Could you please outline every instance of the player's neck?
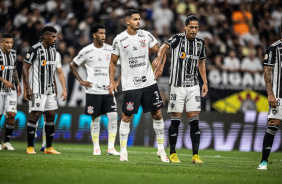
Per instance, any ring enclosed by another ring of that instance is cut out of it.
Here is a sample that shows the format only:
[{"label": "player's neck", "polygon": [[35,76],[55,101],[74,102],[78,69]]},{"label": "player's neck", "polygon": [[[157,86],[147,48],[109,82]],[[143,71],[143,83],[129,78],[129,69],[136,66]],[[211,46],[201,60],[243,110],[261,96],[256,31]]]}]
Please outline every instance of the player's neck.
[{"label": "player's neck", "polygon": [[98,43],[94,41],[94,43],[93,43],[96,48],[102,48],[103,46],[103,42],[102,44],[98,44]]},{"label": "player's neck", "polygon": [[49,48],[49,45],[45,42],[43,41],[41,42],[44,48]]},{"label": "player's neck", "polygon": [[0,49],[6,54],[10,53],[9,52],[9,51],[2,48]]},{"label": "player's neck", "polygon": [[134,30],[128,26],[126,32],[130,35],[136,35],[138,30]]},{"label": "player's neck", "polygon": [[185,32],[186,37],[188,40],[192,41],[196,38],[190,38]]}]

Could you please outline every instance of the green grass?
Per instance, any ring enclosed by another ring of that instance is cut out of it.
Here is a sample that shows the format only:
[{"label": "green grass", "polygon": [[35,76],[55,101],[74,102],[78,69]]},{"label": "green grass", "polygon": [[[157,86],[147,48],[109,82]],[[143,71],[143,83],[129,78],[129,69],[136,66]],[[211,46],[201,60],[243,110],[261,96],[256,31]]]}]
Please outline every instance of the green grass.
[{"label": "green grass", "polygon": [[106,146],[102,146],[102,156],[92,156],[92,145],[80,144],[61,144],[55,143],[55,148],[63,154],[61,155],[53,155],[45,154],[39,151],[40,147],[39,142],[36,146],[37,155],[29,155],[25,153],[26,149],[26,142],[11,142],[16,151],[8,151],[4,150],[0,151],[0,184],[6,184],[10,183],[21,184],[28,183],[69,184],[76,183],[80,184],[84,183],[99,184],[110,183],[114,184],[125,183],[135,184],[142,183],[148,184],[153,183],[166,183],[171,184],[194,183],[223,183],[227,184],[232,183],[241,183],[255,184],[264,183],[282,183],[282,153],[278,152],[272,153],[270,159],[271,164],[268,165],[268,170],[263,171],[256,169],[260,161],[261,153],[251,152],[240,152],[236,151],[228,152],[222,152],[211,150],[203,150],[199,152],[205,164],[201,165],[190,163],[191,155],[191,150],[183,149],[177,151],[181,163],[163,163],[156,156],[156,148],[134,147],[128,148],[129,158],[129,162],[120,162],[118,156],[106,156]]}]

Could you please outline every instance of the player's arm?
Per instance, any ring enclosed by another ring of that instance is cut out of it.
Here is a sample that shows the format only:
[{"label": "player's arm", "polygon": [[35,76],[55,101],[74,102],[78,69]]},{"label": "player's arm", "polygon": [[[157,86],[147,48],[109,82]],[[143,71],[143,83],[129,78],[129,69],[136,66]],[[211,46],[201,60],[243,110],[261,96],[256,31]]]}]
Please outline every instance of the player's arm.
[{"label": "player's arm", "polygon": [[31,100],[33,97],[32,91],[31,91],[29,83],[29,69],[31,65],[31,64],[24,62],[23,69],[22,74],[23,72],[23,80],[26,93],[26,98],[29,100]]},{"label": "player's arm", "polygon": [[121,80],[121,70],[118,77],[114,82],[115,88],[114,88],[117,93],[117,87],[118,87]]},{"label": "player's arm", "polygon": [[57,68],[57,72],[59,80],[63,90],[62,89],[61,97],[61,99],[62,97],[64,102],[67,98],[67,92],[66,87],[65,78],[62,68]]},{"label": "player's arm", "polygon": [[200,61],[199,59],[198,65],[199,71],[201,76],[204,83],[202,87],[201,97],[202,95],[202,97],[206,96],[206,95],[208,91],[208,84],[206,74],[206,72],[205,59],[201,59]]},{"label": "player's arm", "polygon": [[264,69],[264,78],[267,92],[268,96],[269,107],[270,106],[276,108],[277,104],[276,99],[273,92],[272,85],[272,77],[271,79],[273,68],[272,66],[266,66],[265,64]]},{"label": "player's arm", "polygon": [[19,81],[17,69],[15,68],[13,72],[14,72],[15,83],[17,88],[17,95],[20,96],[22,92],[21,90],[20,81]]},{"label": "player's arm", "polygon": [[70,69],[72,73],[82,86],[85,86],[86,88],[90,88],[92,87],[92,83],[87,81],[82,80],[82,79],[78,73],[77,68],[78,66],[73,60],[70,64]]},{"label": "player's arm", "polygon": [[[167,49],[169,49],[169,45],[166,43],[165,43],[159,48],[158,49],[157,53],[157,57],[152,63],[154,70],[155,68],[154,74],[156,79],[162,74],[163,70],[166,60],[166,54],[165,54]],[[159,45],[157,44],[156,44],[157,46]],[[153,49],[155,46],[152,48]]]},{"label": "player's arm", "polygon": [[[108,90],[110,95],[114,96],[114,94],[113,90],[115,90],[117,93],[117,86],[115,86],[114,81],[115,74],[116,72],[116,68],[117,62],[119,58],[120,57],[114,54],[111,54],[111,58],[109,68],[110,86],[109,84]],[[120,76],[121,78],[121,73]]]},{"label": "player's arm", "polygon": [[0,81],[4,83],[5,87],[8,89],[14,89],[14,87],[12,83],[7,80],[3,79],[5,78],[0,77]]}]

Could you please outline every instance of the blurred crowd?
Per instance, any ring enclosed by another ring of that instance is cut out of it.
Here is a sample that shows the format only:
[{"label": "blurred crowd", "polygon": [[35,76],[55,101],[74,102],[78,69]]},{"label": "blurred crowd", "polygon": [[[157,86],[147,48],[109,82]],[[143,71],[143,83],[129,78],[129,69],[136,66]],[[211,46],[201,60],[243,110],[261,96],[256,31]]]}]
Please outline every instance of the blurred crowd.
[{"label": "blurred crowd", "polygon": [[[106,43],[111,44],[115,36],[126,29],[126,25],[124,19],[124,12],[131,7],[140,10],[141,20],[141,28],[151,32],[158,40],[160,45],[170,38],[174,33],[184,32],[184,22],[188,14],[191,13],[198,15],[200,27],[198,35],[204,39],[206,44],[207,66],[207,70],[226,70],[230,72],[237,71],[254,73],[263,71],[262,63],[264,56],[264,52],[269,45],[282,37],[279,34],[279,28],[282,18],[282,2],[278,0],[109,0],[7,0],[0,0],[0,33],[12,33],[14,37],[14,47],[18,52],[18,68],[22,67],[20,63],[29,47],[38,42],[40,35],[40,31],[44,25],[49,25],[53,26],[58,30],[57,39],[57,49],[60,53],[62,57],[62,65],[68,64],[81,48],[92,42],[92,36],[90,32],[91,25],[96,24],[105,24],[107,35]],[[167,63],[163,73],[164,79],[160,80],[169,81],[164,78],[169,76],[169,69],[170,57],[167,57]]]}]

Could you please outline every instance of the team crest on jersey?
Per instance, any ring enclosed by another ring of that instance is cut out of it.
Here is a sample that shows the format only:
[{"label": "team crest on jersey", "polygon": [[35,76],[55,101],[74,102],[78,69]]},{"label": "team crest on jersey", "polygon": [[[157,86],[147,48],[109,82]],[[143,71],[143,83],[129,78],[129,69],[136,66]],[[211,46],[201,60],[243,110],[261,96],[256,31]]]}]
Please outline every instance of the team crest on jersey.
[{"label": "team crest on jersey", "polygon": [[105,55],[107,62],[110,58],[110,54],[105,54]]},{"label": "team crest on jersey", "polygon": [[0,65],[0,71],[3,71],[4,69],[4,65]]},{"label": "team crest on jersey", "polygon": [[277,114],[277,110],[275,109],[273,109],[272,112],[273,115],[276,115]]},{"label": "team crest on jersey", "polygon": [[145,41],[147,40],[142,40],[138,42],[140,42],[141,43],[141,47],[144,48],[146,47],[146,42]]},{"label": "team crest on jersey", "polygon": [[39,107],[40,105],[40,103],[36,103],[36,106]]},{"label": "team crest on jersey", "polygon": [[127,104],[127,109],[128,111],[132,111],[134,108],[133,104],[134,106],[134,103],[130,102],[128,103]]},{"label": "team crest on jersey", "polygon": [[89,114],[93,114],[94,112],[94,107],[90,106],[88,106],[87,109],[87,113]]}]

